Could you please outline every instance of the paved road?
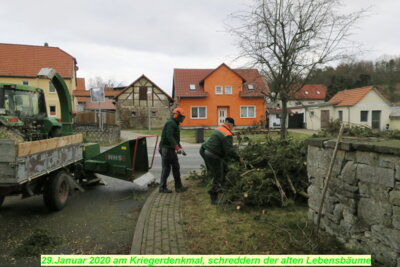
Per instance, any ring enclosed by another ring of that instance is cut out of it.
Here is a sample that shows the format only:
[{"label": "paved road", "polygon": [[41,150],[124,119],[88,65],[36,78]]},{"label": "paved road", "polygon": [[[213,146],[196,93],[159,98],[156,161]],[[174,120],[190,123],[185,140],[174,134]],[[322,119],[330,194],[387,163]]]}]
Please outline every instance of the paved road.
[{"label": "paved road", "polygon": [[[196,144],[182,143],[183,148],[187,154],[187,156],[180,155],[179,158],[181,169],[181,175],[183,176],[188,174],[194,170],[199,170],[201,164],[204,164],[202,159],[199,153],[200,144]],[[157,147],[155,154],[153,166],[150,171],[155,177],[158,182],[160,180],[161,170],[161,157],[159,153]],[[152,137],[148,137],[147,140],[148,151],[149,157],[150,162],[153,154],[156,138]],[[126,140],[130,139],[135,138],[139,135],[131,131],[126,131],[122,130],[121,133],[121,138]],[[172,170],[169,179],[173,179],[172,176]]]}]

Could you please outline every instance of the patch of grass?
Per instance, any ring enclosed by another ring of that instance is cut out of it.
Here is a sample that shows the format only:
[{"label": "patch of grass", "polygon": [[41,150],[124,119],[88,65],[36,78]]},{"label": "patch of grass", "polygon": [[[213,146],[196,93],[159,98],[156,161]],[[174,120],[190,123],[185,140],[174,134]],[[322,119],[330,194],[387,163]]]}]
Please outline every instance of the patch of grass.
[{"label": "patch of grass", "polygon": [[205,188],[194,181],[188,181],[191,189],[182,195],[184,220],[188,223],[183,225],[186,234],[188,247],[193,254],[317,254],[346,254],[347,252],[336,239],[324,233],[320,233],[320,243],[319,247],[312,233],[315,227],[307,218],[307,206],[292,206],[288,208],[248,207],[238,209],[234,206],[229,205],[221,206],[214,206],[210,204],[210,200]]},{"label": "patch of grass", "polygon": [[41,229],[37,229],[24,241],[23,241],[21,245],[16,248],[14,255],[18,258],[37,256],[42,254],[51,253],[55,247],[61,243],[61,238],[59,237],[52,236],[46,231]]}]

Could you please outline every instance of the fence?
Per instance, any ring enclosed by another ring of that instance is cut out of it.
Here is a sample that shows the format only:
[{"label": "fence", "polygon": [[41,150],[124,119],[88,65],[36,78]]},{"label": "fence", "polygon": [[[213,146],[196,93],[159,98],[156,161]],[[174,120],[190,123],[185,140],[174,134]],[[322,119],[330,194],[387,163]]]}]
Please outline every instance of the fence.
[{"label": "fence", "polygon": [[101,119],[103,124],[106,125],[116,125],[116,113],[114,112],[100,111],[101,118],[99,115],[99,111],[95,110],[97,111],[88,111],[78,112],[75,117],[75,124],[82,125],[99,124],[99,119]]}]

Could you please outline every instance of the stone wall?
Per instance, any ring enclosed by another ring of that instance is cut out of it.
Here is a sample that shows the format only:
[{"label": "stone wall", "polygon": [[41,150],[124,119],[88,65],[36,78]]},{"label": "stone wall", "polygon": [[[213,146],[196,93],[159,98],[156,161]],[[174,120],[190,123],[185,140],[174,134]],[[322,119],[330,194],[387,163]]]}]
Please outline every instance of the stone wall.
[{"label": "stone wall", "polygon": [[120,142],[120,127],[118,126],[108,125],[104,125],[103,131],[99,129],[98,126],[90,125],[80,125],[74,127],[74,133],[82,133],[85,141],[90,142],[95,142],[105,146],[110,145],[112,145]]},{"label": "stone wall", "polygon": [[168,107],[151,107],[125,106],[117,105],[118,110],[119,122],[120,126],[124,129],[148,129],[149,109],[150,109],[151,128],[162,128],[165,123],[171,116],[171,112]]},{"label": "stone wall", "polygon": [[[334,235],[348,247],[360,252],[373,254],[374,266],[389,266],[400,267],[400,141],[384,142],[377,140],[364,140],[346,139],[340,144],[334,165],[332,174],[324,204],[321,221],[322,228]],[[314,138],[308,141],[308,153],[307,162],[310,185],[308,189],[309,199],[309,218],[316,223],[318,211],[321,199],[323,186],[335,144],[335,140]]]}]

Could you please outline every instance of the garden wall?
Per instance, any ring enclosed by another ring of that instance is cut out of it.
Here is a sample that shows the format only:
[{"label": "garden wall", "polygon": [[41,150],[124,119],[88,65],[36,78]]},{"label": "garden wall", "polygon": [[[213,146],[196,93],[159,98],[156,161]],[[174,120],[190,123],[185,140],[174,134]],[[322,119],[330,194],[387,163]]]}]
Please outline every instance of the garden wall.
[{"label": "garden wall", "polygon": [[108,145],[112,145],[120,142],[120,126],[104,125],[103,130],[99,129],[99,127],[98,126],[90,125],[80,125],[74,127],[74,133],[82,133],[85,141],[99,143],[106,146]]},{"label": "garden wall", "polygon": [[[360,252],[372,254],[375,261],[374,266],[389,266],[400,267],[400,141],[382,141],[375,139],[364,140],[356,139],[344,139],[340,146],[337,154],[322,213],[321,224],[322,228],[334,235],[348,247]],[[323,185],[333,152],[336,141],[318,138],[308,139],[307,170],[310,184],[308,188],[309,200],[309,218],[316,223],[319,206],[321,199]]]}]

